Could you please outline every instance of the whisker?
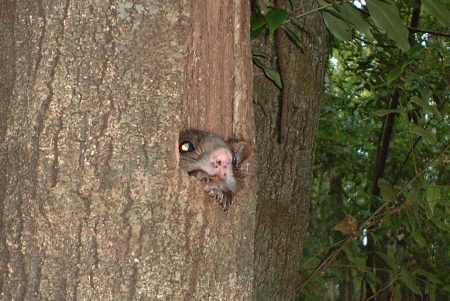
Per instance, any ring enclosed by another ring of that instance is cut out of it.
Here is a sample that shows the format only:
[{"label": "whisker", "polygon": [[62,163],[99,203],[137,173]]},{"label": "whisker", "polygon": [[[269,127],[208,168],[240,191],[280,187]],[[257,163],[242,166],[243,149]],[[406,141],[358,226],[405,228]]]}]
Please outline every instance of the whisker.
[{"label": "whisker", "polygon": [[[250,157],[253,152],[253,147],[248,143],[244,141],[227,142],[220,137],[212,133],[204,132],[197,130],[188,130],[179,135],[192,143],[188,146],[190,151],[194,145],[194,151],[185,153],[180,153],[180,167],[190,175],[196,178],[203,184],[203,188],[207,194],[215,198],[226,212],[232,202],[232,197],[233,193],[237,192],[245,181],[245,177],[252,176],[256,174],[255,168],[250,162],[245,160]],[[233,152],[233,156],[232,161],[229,166],[223,165],[220,162],[216,165],[208,160],[216,155],[218,159],[223,153],[223,148]],[[180,137],[180,141],[184,141]],[[235,166],[236,163],[240,163]]]}]

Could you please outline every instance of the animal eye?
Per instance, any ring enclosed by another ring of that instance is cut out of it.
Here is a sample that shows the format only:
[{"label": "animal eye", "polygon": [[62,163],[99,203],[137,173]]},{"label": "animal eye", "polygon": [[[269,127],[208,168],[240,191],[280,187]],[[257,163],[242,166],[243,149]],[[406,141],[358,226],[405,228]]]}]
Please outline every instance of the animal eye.
[{"label": "animal eye", "polygon": [[237,157],[235,153],[233,153],[232,156],[232,165],[236,166],[237,164]]},{"label": "animal eye", "polygon": [[181,142],[179,146],[179,151],[181,154],[188,153],[195,151],[195,147],[193,143],[191,141],[187,140],[182,142]]}]

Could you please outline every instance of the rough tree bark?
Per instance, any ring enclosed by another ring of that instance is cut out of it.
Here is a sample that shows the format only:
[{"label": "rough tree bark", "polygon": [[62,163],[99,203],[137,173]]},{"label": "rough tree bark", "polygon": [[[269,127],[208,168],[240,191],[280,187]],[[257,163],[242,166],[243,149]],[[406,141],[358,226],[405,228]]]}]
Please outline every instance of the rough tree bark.
[{"label": "rough tree bark", "polygon": [[[255,76],[255,88],[257,107],[255,111],[257,132],[256,141],[258,151],[257,192],[258,205],[257,210],[257,227],[255,237],[255,283],[257,300],[295,300],[300,282],[299,276],[302,260],[303,241],[306,233],[316,135],[319,120],[320,104],[325,66],[326,40],[326,31],[320,14],[309,14],[301,19],[304,26],[300,32],[305,45],[303,54],[284,34],[276,52],[272,40],[258,40],[254,45],[255,50],[273,54],[277,53],[284,56],[284,65],[287,66],[285,83],[288,90],[287,101],[287,142],[278,144],[279,123],[280,91],[264,75],[259,69]],[[314,9],[314,1],[297,1],[295,13],[299,15]],[[290,1],[279,1],[281,5],[287,6]],[[274,60],[273,67],[277,67]]]},{"label": "rough tree bark", "polygon": [[[177,152],[178,131],[185,126],[209,127],[227,136],[236,135],[253,140],[252,124],[244,121],[252,114],[250,93],[251,71],[248,40],[249,3],[243,0],[215,1],[198,0],[118,1],[20,1],[0,0],[1,51],[0,130],[0,300],[247,300],[251,298],[253,283],[255,204],[251,194],[239,197],[227,217],[215,203],[205,196],[198,184],[178,169]],[[189,102],[203,97],[208,105],[196,104],[199,114],[189,119]],[[221,56],[221,67],[209,68],[218,52]],[[210,122],[218,116],[223,116],[223,123]],[[231,110],[217,111],[223,102]],[[224,45],[227,52],[218,51]],[[221,27],[229,31],[225,36]]]}]

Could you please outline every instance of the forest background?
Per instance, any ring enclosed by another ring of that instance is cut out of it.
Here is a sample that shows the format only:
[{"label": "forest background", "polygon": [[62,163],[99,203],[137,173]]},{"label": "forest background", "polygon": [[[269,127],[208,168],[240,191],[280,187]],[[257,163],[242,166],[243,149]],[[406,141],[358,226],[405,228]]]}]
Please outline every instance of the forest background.
[{"label": "forest background", "polygon": [[[450,3],[435,0],[389,1],[319,1],[326,25],[332,36],[318,135],[308,237],[305,243],[301,290],[305,300],[345,300],[445,300],[450,293],[450,253],[449,244],[450,238],[449,105],[450,58],[449,51]],[[264,9],[268,33],[276,32],[277,26],[282,26],[292,42],[302,51],[303,43],[293,29],[301,27],[301,15],[293,16],[297,1],[290,1],[292,10],[288,11],[267,7],[255,0],[252,28],[254,37],[262,33],[261,5]],[[276,85],[282,89],[282,76],[259,61],[263,54],[255,53],[255,62]]]}]

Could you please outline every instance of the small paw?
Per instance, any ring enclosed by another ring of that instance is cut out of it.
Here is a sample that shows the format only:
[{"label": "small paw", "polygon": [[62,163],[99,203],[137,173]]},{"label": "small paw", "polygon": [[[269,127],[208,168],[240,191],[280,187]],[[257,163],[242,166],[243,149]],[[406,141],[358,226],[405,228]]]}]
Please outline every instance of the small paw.
[{"label": "small paw", "polygon": [[232,196],[229,194],[224,194],[223,196],[222,203],[221,203],[223,211],[227,212],[228,213],[229,208],[232,203]]},{"label": "small paw", "polygon": [[221,202],[223,198],[224,195],[222,191],[217,187],[212,187],[208,185],[207,185],[204,187],[206,192],[213,197],[217,201],[221,204]]},{"label": "small paw", "polygon": [[219,183],[212,177],[205,177],[201,179],[201,181],[204,185],[203,187],[204,191],[209,195],[215,199],[225,212],[227,212],[232,202],[232,198],[231,193],[226,193],[221,189],[218,187]]},{"label": "small paw", "polygon": [[215,200],[221,205],[223,203],[224,195],[222,191],[217,189],[218,190],[214,195]]},{"label": "small paw", "polygon": [[203,177],[200,179],[201,183],[205,185],[205,187],[209,185],[206,184],[209,184],[212,180],[212,178],[210,177]]}]

